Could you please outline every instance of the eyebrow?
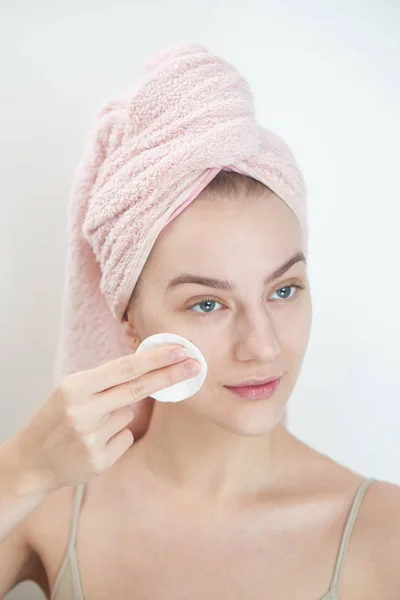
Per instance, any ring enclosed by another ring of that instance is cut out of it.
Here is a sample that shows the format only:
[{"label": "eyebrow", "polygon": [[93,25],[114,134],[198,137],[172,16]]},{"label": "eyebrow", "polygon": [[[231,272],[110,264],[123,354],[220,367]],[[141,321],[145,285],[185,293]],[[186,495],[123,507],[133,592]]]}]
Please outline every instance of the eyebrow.
[{"label": "eyebrow", "polygon": [[[192,283],[214,288],[221,291],[232,292],[236,290],[237,288],[235,284],[227,280],[222,280],[214,278],[200,276],[186,273],[182,273],[170,281],[167,287],[167,292],[176,287],[183,284],[188,284]],[[301,261],[307,264],[306,258],[303,252],[298,252],[283,264],[264,280],[264,285],[268,285],[280,277],[295,264]]]}]

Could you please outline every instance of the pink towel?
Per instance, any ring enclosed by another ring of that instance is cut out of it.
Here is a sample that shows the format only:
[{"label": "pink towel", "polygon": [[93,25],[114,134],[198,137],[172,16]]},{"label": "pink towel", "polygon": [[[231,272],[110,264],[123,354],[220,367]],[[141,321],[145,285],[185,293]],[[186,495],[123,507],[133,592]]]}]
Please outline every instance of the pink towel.
[{"label": "pink towel", "polygon": [[306,192],[303,177],[289,148],[283,140],[256,122],[253,96],[248,83],[232,65],[199,44],[172,46],[157,54],[149,61],[139,84],[105,104],[99,111],[84,153],[75,173],[68,214],[68,249],[65,291],[62,309],[60,334],[54,374],[56,383],[68,373],[91,368],[132,352],[125,339],[120,322],[139,276],[153,245],[162,229],[186,207],[221,169],[231,169],[254,177],[272,189],[297,215],[307,243]]}]

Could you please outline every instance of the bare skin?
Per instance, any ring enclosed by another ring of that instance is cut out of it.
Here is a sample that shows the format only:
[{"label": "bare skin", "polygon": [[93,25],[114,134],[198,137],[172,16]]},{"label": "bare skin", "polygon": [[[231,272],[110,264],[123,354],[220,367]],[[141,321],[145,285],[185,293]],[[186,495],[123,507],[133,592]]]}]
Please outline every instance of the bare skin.
[{"label": "bare skin", "polygon": [[[247,201],[195,201],[161,233],[141,274],[138,296],[129,308],[122,328],[133,349],[150,334],[168,331],[189,338],[202,350],[210,369],[202,389],[188,400],[174,404],[144,401],[132,427],[136,441],[114,466],[86,484],[78,531],[77,554],[85,600],[117,598],[214,600],[319,599],[327,592],[347,514],[362,477],[306,445],[280,424],[303,363],[311,329],[312,305],[306,266],[301,260],[275,281],[263,286],[263,279],[304,247],[300,226],[290,208],[272,193]],[[369,564],[382,565],[386,526],[377,516],[376,506],[394,506],[393,497],[400,498],[399,487],[376,481],[367,492],[351,540],[341,581],[341,600],[395,598],[393,584],[382,594],[385,577]],[[39,558],[34,578],[49,597],[66,550],[70,524],[73,487],[64,487],[51,494],[24,524],[29,543]],[[258,402],[241,399],[224,387],[246,379],[283,374],[279,388],[270,400]],[[236,292],[222,291],[196,284],[184,284],[167,293],[168,281],[183,272],[230,280],[237,284]],[[207,296],[214,298],[211,311],[202,310]],[[278,297],[277,290],[290,289],[291,295]]]},{"label": "bare skin", "polygon": [[[85,600],[108,598],[131,598],[133,591],[138,598],[202,598],[265,599],[267,591],[275,599],[299,598],[319,600],[328,590],[340,539],[353,497],[363,478],[313,450],[289,434],[283,434],[282,444],[296,451],[296,458],[288,461],[286,474],[275,494],[216,504],[195,499],[167,483],[157,479],[144,467],[145,437],[134,444],[114,467],[87,483],[79,520],[76,550]],[[66,550],[70,524],[73,488],[65,487],[55,492],[30,516],[25,524],[29,541],[40,559],[34,576],[48,599]],[[353,600],[355,590],[360,597],[378,599],[383,590],[378,571],[367,569],[370,560],[378,554],[379,531],[376,527],[376,500],[383,482],[375,482],[367,492],[352,536],[341,580],[341,598]]]}]

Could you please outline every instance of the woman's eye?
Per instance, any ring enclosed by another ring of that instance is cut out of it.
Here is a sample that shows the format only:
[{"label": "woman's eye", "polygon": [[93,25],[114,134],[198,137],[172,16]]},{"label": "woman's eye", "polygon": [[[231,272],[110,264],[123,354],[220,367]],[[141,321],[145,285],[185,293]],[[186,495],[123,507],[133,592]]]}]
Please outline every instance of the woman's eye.
[{"label": "woman's eye", "polygon": [[274,293],[278,293],[283,292],[282,296],[278,299],[282,300],[286,300],[289,299],[294,296],[288,296],[287,292],[289,291],[287,290],[296,289],[294,288],[304,289],[303,286],[293,284],[293,285],[286,286],[279,289]]},{"label": "woman's eye", "polygon": [[[216,304],[221,304],[212,298],[206,298],[201,301],[187,308],[191,310],[198,306],[203,308],[206,310],[194,311],[195,312],[200,312],[200,314],[205,314],[217,311],[212,310]],[[288,295],[288,293],[292,288],[293,290],[296,288],[300,290],[304,289],[304,286],[295,284],[283,287],[277,290],[274,294],[281,294],[278,299],[282,301],[287,300],[292,298],[294,294]]]},{"label": "woman's eye", "polygon": [[[201,314],[206,314],[212,312],[216,312],[211,310],[215,304],[221,304],[217,302],[217,301],[210,298],[211,299],[205,299],[200,302],[195,304],[190,307],[189,308],[189,309],[193,309],[193,308],[198,306],[202,306],[206,307],[206,311]],[[193,311],[196,312],[200,312],[198,311]]]}]

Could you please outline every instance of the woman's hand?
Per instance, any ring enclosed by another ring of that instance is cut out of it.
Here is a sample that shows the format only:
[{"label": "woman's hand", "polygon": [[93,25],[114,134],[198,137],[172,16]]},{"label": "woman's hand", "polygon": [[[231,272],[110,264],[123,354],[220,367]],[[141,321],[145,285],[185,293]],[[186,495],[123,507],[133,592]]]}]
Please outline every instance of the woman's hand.
[{"label": "woman's hand", "polygon": [[[136,429],[139,437],[146,431],[155,400],[148,395],[195,375],[200,371],[200,364],[194,359],[183,360],[187,357],[186,349],[178,345],[169,345],[122,357],[90,370],[81,371],[67,376],[52,391],[39,409],[15,436],[12,441],[17,453],[18,463],[29,477],[38,478],[45,491],[49,492],[64,486],[74,486],[87,481],[109,468],[121,457],[132,444],[135,438],[136,407],[140,407]],[[198,366],[198,371],[189,375],[183,372],[182,367],[187,363],[193,363]],[[170,351],[174,349],[184,352],[181,358],[170,358]]]}]

